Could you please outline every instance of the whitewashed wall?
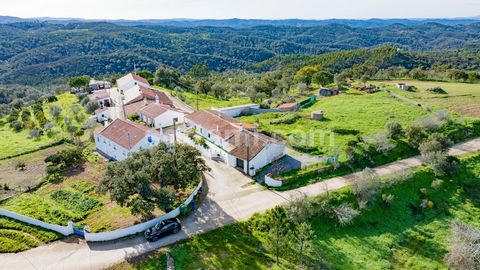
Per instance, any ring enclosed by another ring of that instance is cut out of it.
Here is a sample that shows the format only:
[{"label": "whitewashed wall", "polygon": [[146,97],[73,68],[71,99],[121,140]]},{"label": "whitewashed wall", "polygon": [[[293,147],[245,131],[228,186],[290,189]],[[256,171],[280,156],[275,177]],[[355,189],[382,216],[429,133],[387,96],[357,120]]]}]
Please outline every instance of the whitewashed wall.
[{"label": "whitewashed wall", "polygon": [[285,146],[284,144],[276,143],[268,143],[262,151],[255,156],[250,162],[250,165],[254,167],[254,170],[250,172],[251,177],[252,176],[256,174],[256,171],[260,169],[285,155]]},{"label": "whitewashed wall", "polygon": [[73,228],[73,222],[69,221],[67,226],[62,226],[54,224],[47,223],[39,220],[28,217],[12,212],[8,211],[4,209],[0,209],[0,216],[4,216],[30,224],[34,225],[50,230],[55,231],[62,234],[66,236],[74,233]]},{"label": "whitewashed wall", "polygon": [[[180,206],[175,209],[164,215],[140,224],[135,225],[130,227],[107,232],[91,233],[85,232],[85,239],[90,242],[107,241],[118,239],[131,235],[133,235],[142,232],[160,222],[166,219],[173,218],[180,215]],[[201,187],[203,181],[200,182],[193,192],[185,201],[182,205],[189,205]]]},{"label": "whitewashed wall", "polygon": [[266,185],[270,186],[271,187],[278,187],[282,186],[282,181],[275,180],[271,175],[267,174],[264,179]]},{"label": "whitewashed wall", "polygon": [[245,105],[242,105],[229,107],[223,108],[218,108],[212,107],[212,110],[218,111],[223,113],[231,117],[236,117],[240,116],[242,112],[246,109],[259,109],[260,107],[260,105],[256,104],[249,104]]}]

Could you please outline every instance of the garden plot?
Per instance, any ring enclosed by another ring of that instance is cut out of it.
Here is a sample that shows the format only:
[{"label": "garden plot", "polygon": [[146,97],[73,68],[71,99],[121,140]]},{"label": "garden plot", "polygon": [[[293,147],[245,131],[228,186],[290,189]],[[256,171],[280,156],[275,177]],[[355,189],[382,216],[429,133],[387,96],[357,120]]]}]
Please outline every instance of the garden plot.
[{"label": "garden plot", "polygon": [[[397,81],[385,81],[379,83],[387,85],[387,88],[398,94],[401,94],[407,97],[415,100],[434,109],[441,108],[445,108],[453,112],[469,117],[480,118],[480,84],[455,83],[441,82],[406,81],[406,84],[415,86],[418,89],[414,91],[404,91],[396,88]],[[446,91],[437,93],[427,90],[428,89],[438,87]]]},{"label": "garden plot", "polygon": [[14,252],[18,252],[39,246],[39,245],[59,239],[64,236],[61,234],[21,222],[5,217],[0,217],[0,253]]},{"label": "garden plot", "polygon": [[50,155],[69,148],[73,146],[67,144],[63,144],[61,145],[52,147],[29,154],[5,160],[0,160],[0,187],[6,187],[9,189],[4,191],[12,190],[13,192],[25,191],[37,185],[46,174],[46,169],[47,165],[43,160]]}]

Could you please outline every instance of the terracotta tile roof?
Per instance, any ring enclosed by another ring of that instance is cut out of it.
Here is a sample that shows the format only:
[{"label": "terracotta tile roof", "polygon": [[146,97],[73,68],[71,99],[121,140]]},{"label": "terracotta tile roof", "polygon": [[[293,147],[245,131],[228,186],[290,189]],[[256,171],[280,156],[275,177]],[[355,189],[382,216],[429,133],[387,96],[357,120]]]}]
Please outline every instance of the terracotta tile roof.
[{"label": "terracotta tile roof", "polygon": [[147,80],[140,76],[135,74],[130,73],[133,79],[140,82],[147,84],[149,84],[148,80]]},{"label": "terracotta tile roof", "polygon": [[131,101],[124,105],[124,110],[126,115],[128,116],[136,113],[143,108],[150,104],[154,103],[154,101],[152,100],[146,99],[142,97]]},{"label": "terracotta tile roof", "polygon": [[162,104],[152,103],[142,108],[138,111],[139,113],[144,115],[148,117],[153,119],[157,117],[170,110],[170,107]]},{"label": "terracotta tile roof", "polygon": [[105,99],[110,97],[110,95],[109,91],[105,90],[99,90],[101,91],[96,91],[89,95],[88,96],[90,100],[98,100]]},{"label": "terracotta tile roof", "polygon": [[[264,149],[264,147],[270,143],[275,143],[275,141],[267,136],[260,133],[253,132],[245,130],[241,131],[239,130],[232,135],[226,142],[230,144],[235,147],[228,153],[241,159],[246,160],[248,159],[251,160],[259,153]],[[249,149],[248,150],[247,145],[250,145]]]},{"label": "terracotta tile roof", "polygon": [[143,125],[132,122],[119,119],[116,119],[110,124],[101,130],[98,134],[103,136],[118,144],[126,149],[130,149],[151,133],[155,133],[156,132]]},{"label": "terracotta tile roof", "polygon": [[213,133],[225,139],[231,135],[239,129],[242,122],[234,119],[221,112],[210,110],[201,110],[188,114],[185,118],[199,125]]},{"label": "terracotta tile roof", "polygon": [[167,105],[171,107],[173,107],[173,103],[166,93],[162,92],[162,91],[150,88],[142,87],[144,86],[139,86],[140,90],[144,96],[145,96],[150,99],[156,99],[156,97],[157,95],[159,99],[159,103]]}]

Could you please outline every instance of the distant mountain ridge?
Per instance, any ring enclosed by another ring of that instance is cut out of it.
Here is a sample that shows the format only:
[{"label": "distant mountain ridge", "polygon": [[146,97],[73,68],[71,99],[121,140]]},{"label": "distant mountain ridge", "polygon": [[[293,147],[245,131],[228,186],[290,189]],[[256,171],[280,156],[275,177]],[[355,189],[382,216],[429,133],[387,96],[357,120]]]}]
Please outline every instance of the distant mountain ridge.
[{"label": "distant mountain ridge", "polygon": [[243,28],[259,26],[284,26],[307,27],[323,26],[334,24],[340,24],[352,27],[363,27],[367,28],[378,27],[382,27],[395,24],[400,24],[409,26],[427,23],[437,23],[445,25],[456,25],[480,22],[480,16],[469,18],[454,18],[404,19],[400,18],[396,19],[379,19],[375,18],[362,20],[360,19],[333,19],[317,20],[295,19],[265,20],[267,19],[236,19],[238,18],[226,19],[167,19],[121,20],[90,19],[72,18],[51,18],[47,17],[35,18],[23,18],[8,16],[0,16],[0,24],[16,23],[23,22],[44,22],[60,24],[94,22],[107,22],[119,25],[128,26],[163,26],[186,27],[220,27]]},{"label": "distant mountain ridge", "polygon": [[[427,60],[417,61],[415,54],[412,60],[401,62],[414,65],[453,64],[460,68],[476,67],[480,59],[480,23],[450,26],[432,22],[408,26],[398,23],[382,27],[354,27],[338,24],[311,27],[273,26],[268,25],[240,28],[224,27],[186,27],[154,25],[128,26],[103,22],[92,22],[55,24],[44,22],[17,22],[9,24],[0,24],[0,84],[20,84],[37,85],[50,83],[55,79],[84,74],[100,77],[104,75],[125,73],[131,71],[135,64],[138,69],[154,70],[160,66],[173,67],[186,72],[196,63],[206,63],[211,70],[218,71],[237,69],[265,71],[288,63],[293,59],[306,59],[331,52],[374,48],[386,45],[391,46],[393,50],[422,52],[429,51],[442,51],[432,62],[427,54]],[[464,51],[471,52],[471,57],[461,59],[454,56]],[[444,50],[452,51],[447,60]],[[342,62],[342,56],[334,60]]]}]

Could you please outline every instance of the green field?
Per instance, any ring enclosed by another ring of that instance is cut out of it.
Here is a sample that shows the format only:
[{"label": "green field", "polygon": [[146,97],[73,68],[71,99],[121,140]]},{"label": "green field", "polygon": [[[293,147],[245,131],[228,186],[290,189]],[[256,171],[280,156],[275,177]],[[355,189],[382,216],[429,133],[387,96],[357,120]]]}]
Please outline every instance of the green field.
[{"label": "green field", "polygon": [[[213,107],[221,108],[252,103],[250,99],[245,97],[232,97],[227,100],[220,100],[212,96],[203,94],[199,94],[198,101],[199,109],[210,109]],[[168,91],[174,96],[179,98],[192,108],[196,110],[196,94],[189,92],[181,92],[181,94],[177,94],[175,91],[168,89],[162,88],[160,89]]]},{"label": "green field", "polygon": [[[443,260],[445,254],[448,250],[449,221],[458,220],[480,229],[480,153],[462,159],[460,173],[453,177],[441,177],[443,182],[439,188],[432,188],[432,181],[438,180],[428,168],[421,168],[414,172],[413,177],[405,181],[400,181],[395,185],[383,189],[381,194],[391,194],[396,197],[388,207],[383,207],[378,194],[375,204],[366,209],[349,225],[342,227],[336,224],[332,219],[321,212],[308,220],[315,234],[314,251],[311,260],[316,261],[320,260],[331,269],[448,269]],[[156,269],[165,267],[165,252],[169,252],[174,257],[177,269],[292,269],[298,266],[288,254],[283,256],[278,267],[274,261],[274,256],[264,248],[266,234],[258,231],[252,225],[265,218],[267,214],[262,214],[247,221],[224,227],[208,233],[194,237],[182,243],[152,253],[142,259],[123,263],[111,269]],[[346,202],[358,207],[350,188],[331,193],[331,204],[337,205]],[[417,210],[423,199],[431,201],[433,205],[422,210]],[[392,179],[384,179],[386,185]],[[316,197],[315,202],[323,199]]]},{"label": "green field", "polygon": [[[0,138],[3,138],[0,141],[0,159],[10,156],[31,151],[53,143],[61,139],[69,137],[69,134],[63,128],[63,122],[64,117],[69,117],[73,119],[72,121],[75,126],[81,126],[82,123],[77,122],[71,109],[71,105],[78,104],[78,101],[74,94],[65,93],[57,96],[58,101],[43,104],[44,113],[48,121],[52,121],[56,124],[52,129],[52,136],[43,135],[37,139],[31,138],[29,135],[29,129],[24,129],[19,132],[14,131],[4,119],[0,119]],[[58,120],[54,120],[50,113],[49,106],[59,106],[62,108],[61,115]],[[86,119],[88,116],[80,105],[81,110],[78,114],[84,114]]]},{"label": "green field", "polygon": [[[433,108],[445,108],[462,115],[476,118],[480,118],[480,84],[457,83],[449,82],[438,82],[416,81],[401,81],[414,86],[418,89],[414,91],[405,91],[398,89],[395,85],[398,81],[384,81],[382,82],[373,82],[378,85],[383,84],[388,85],[388,88],[398,94],[401,94]],[[427,88],[440,87],[447,93],[440,94],[429,92]]]},{"label": "green field", "polygon": [[[398,122],[405,126],[409,125],[428,113],[415,106],[389,97],[387,93],[381,92],[373,94],[365,94],[361,92],[351,90],[346,93],[333,97],[319,98],[315,104],[298,112],[300,118],[291,124],[270,124],[274,120],[284,117],[285,113],[269,113],[237,118],[243,121],[258,125],[261,131],[280,134],[291,143],[307,147],[316,147],[319,154],[333,155],[337,150],[343,150],[347,142],[354,139],[359,135],[372,135],[384,130],[386,122]],[[324,111],[326,117],[320,121],[310,119],[311,111]],[[342,154],[341,159],[346,158]]]},{"label": "green field", "polygon": [[46,230],[42,228],[27,224],[5,217],[0,217],[0,253],[13,252],[18,252],[39,246],[39,245],[53,241],[61,238],[63,236],[55,232]]}]

